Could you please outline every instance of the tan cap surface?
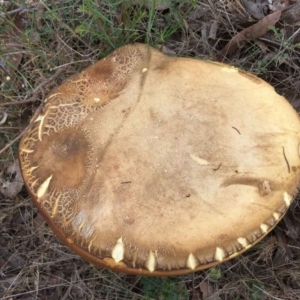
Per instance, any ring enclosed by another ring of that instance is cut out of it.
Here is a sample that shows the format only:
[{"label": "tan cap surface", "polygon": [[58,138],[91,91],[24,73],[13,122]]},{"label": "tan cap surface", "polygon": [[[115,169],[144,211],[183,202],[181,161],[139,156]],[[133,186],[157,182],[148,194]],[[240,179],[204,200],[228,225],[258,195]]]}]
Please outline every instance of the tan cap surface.
[{"label": "tan cap surface", "polygon": [[264,81],[248,73],[227,65],[184,58],[171,58],[141,43],[120,48],[107,57],[67,80],[47,97],[43,111],[33,117],[29,130],[20,143],[20,162],[27,187],[36,203],[57,235],[72,249],[95,264],[134,274],[153,275],[176,275],[206,268],[231,258],[246,250],[268,233],[282,217],[295,196],[300,177],[299,143],[300,139],[300,124],[298,115],[284,98],[275,93],[274,89]]}]

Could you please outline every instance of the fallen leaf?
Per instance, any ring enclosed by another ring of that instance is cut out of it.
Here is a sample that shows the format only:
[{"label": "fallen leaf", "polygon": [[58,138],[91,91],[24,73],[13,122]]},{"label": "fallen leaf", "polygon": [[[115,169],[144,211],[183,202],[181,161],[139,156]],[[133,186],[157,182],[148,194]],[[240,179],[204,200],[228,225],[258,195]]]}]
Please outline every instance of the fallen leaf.
[{"label": "fallen leaf", "polygon": [[283,11],[281,19],[290,26],[295,25],[300,25],[300,3],[289,6],[287,9],[286,9]]},{"label": "fallen leaf", "polygon": [[212,286],[208,283],[203,281],[203,282],[200,283],[200,289],[202,293],[202,299],[205,300],[219,300],[219,298],[217,294],[215,292]]},{"label": "fallen leaf", "polygon": [[191,300],[200,300],[200,292],[198,291],[194,291],[192,292],[192,296]]},{"label": "fallen leaf", "polygon": [[167,55],[174,56],[176,55],[176,52],[172,50],[166,46],[161,44],[158,44],[156,47],[163,53]]},{"label": "fallen leaf", "polygon": [[255,24],[251,26],[246,28],[240,32],[235,35],[226,45],[221,51],[220,54],[220,58],[222,58],[229,55],[239,48],[243,47],[249,40],[253,40],[261,37],[266,34],[269,29],[270,26],[274,26],[278,21],[281,15],[281,11],[277,11],[265,17]]},{"label": "fallen leaf", "polygon": [[209,39],[213,39],[214,40],[216,39],[217,31],[219,27],[219,25],[220,25],[218,21],[214,21],[211,25],[209,32]]},{"label": "fallen leaf", "polygon": [[271,11],[276,11],[281,10],[289,6],[289,1],[287,0],[283,1],[283,2],[282,4],[282,0],[273,0],[272,3],[269,4],[269,7]]},{"label": "fallen leaf", "polygon": [[297,95],[298,96],[294,99],[293,99],[291,103],[295,110],[299,113],[300,111],[300,97]]},{"label": "fallen leaf", "polygon": [[10,164],[7,168],[5,172],[6,178],[8,179],[2,179],[0,182],[0,192],[6,197],[10,198],[14,198],[21,190],[24,184],[23,178],[22,177],[18,160],[15,160],[14,163]]},{"label": "fallen leaf", "polygon": [[286,236],[296,240],[297,239],[300,237],[300,226],[299,222],[295,216],[289,211],[289,213],[288,211],[283,219],[283,220],[287,228],[286,232]]},{"label": "fallen leaf", "polygon": [[241,3],[247,12],[253,16],[254,18],[259,20],[263,18],[264,16],[263,9],[262,5],[246,0],[241,0]]}]

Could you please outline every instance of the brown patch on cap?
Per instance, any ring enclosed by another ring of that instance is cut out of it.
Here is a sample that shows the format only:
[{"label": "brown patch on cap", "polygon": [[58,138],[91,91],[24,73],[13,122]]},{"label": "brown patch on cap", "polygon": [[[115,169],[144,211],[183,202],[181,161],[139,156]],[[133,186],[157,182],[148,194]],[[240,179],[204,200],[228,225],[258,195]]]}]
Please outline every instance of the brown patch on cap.
[{"label": "brown patch on cap", "polygon": [[37,144],[32,154],[29,155],[32,164],[38,166],[32,173],[33,176],[43,181],[51,175],[53,175],[51,186],[56,188],[60,188],[64,187],[69,188],[79,188],[86,174],[88,153],[89,150],[87,141],[83,133],[78,129],[69,128],[62,131],[43,138],[43,142]]}]

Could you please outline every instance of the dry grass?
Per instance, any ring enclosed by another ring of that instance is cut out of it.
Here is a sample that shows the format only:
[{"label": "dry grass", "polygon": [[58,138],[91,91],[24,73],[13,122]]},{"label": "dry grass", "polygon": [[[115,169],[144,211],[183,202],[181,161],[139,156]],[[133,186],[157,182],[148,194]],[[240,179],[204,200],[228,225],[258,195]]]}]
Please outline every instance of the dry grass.
[{"label": "dry grass", "polygon": [[[0,182],[14,181],[17,174],[4,171],[17,159],[18,140],[33,113],[41,103],[45,94],[67,77],[106,55],[115,48],[130,42],[143,42],[162,48],[166,53],[212,60],[217,59],[221,50],[233,35],[256,22],[255,18],[244,8],[241,1],[194,0],[174,1],[164,10],[158,10],[153,6],[133,5],[139,1],[107,1],[78,0],[48,1],[44,0],[28,1],[0,1],[0,149],[6,148],[0,155]],[[275,230],[249,251],[237,258],[208,270],[177,278],[144,278],[116,273],[93,266],[84,261],[61,244],[43,221],[24,188],[10,199],[0,194],[0,299],[193,299],[214,300],[219,299],[254,300],[277,299],[291,300],[300,299],[300,203],[297,198],[288,214]],[[300,21],[285,13],[278,23],[261,38],[249,42],[224,60],[258,75],[275,86],[276,90],[290,100],[296,109],[300,110],[300,33]],[[269,14],[269,1],[252,1],[264,4],[263,14]],[[300,5],[300,1],[290,1],[290,5]],[[14,10],[18,10],[16,14],[10,14]]]}]

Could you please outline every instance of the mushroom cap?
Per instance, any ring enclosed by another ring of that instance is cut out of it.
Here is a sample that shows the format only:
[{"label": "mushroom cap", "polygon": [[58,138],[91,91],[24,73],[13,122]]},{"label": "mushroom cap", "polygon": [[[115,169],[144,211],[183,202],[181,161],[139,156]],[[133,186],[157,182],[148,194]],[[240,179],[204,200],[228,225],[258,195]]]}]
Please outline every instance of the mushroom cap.
[{"label": "mushroom cap", "polygon": [[25,183],[35,203],[57,236],[74,251],[94,264],[132,274],[163,276],[183,274],[207,268],[237,256],[263,238],[281,219],[294,198],[300,178],[300,160],[299,155],[300,127],[299,116],[286,99],[278,95],[269,84],[255,76],[228,65],[186,58],[169,57],[142,43],[121,47],[108,56],[67,80],[48,95],[42,110],[34,115],[19,148],[20,163]]}]

